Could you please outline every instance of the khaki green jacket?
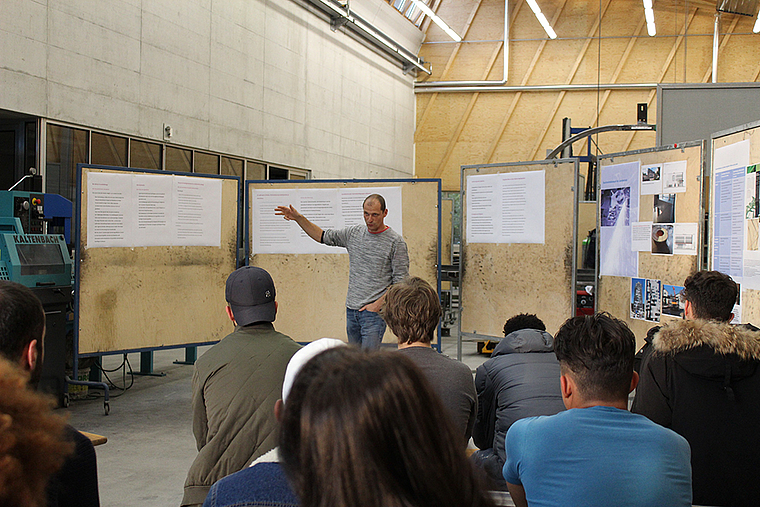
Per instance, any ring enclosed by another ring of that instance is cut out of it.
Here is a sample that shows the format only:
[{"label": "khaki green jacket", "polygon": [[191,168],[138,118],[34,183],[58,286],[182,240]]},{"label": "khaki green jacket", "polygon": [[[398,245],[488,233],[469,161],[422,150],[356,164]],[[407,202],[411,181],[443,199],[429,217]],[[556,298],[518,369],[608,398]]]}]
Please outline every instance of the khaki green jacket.
[{"label": "khaki green jacket", "polygon": [[275,447],[277,425],[274,415],[274,403],[280,398],[285,370],[290,358],[301,347],[287,336],[275,331],[272,323],[259,323],[243,327],[237,326],[235,331],[203,354],[196,362],[192,385],[193,429],[199,453],[190,468],[184,487],[183,506],[202,504],[210,488],[216,481],[249,465],[253,460]]}]

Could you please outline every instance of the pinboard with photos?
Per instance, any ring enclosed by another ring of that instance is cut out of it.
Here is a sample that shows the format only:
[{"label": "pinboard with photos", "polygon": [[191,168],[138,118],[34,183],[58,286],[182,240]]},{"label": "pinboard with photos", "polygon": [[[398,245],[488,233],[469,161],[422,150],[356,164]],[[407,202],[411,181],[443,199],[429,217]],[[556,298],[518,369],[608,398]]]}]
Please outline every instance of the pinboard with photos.
[{"label": "pinboard with photos", "polygon": [[638,344],[642,344],[648,330],[652,327],[682,317],[683,303],[680,293],[685,278],[700,268],[703,251],[704,206],[703,197],[703,181],[705,144],[702,140],[687,143],[601,156],[599,160],[597,191],[598,212],[597,257],[599,277],[596,298],[596,311],[605,311],[626,322],[635,334]]},{"label": "pinboard with photos", "polygon": [[[377,193],[384,197],[388,213],[383,223],[404,236],[410,259],[409,274],[423,279],[439,292],[441,179],[368,179],[364,180],[318,180],[246,181],[246,228],[245,239],[248,263],[266,269],[273,277],[279,306],[274,328],[299,342],[310,342],[325,336],[346,340],[346,298],[349,275],[349,259],[344,248],[323,245],[309,238],[295,223],[275,214],[276,206],[293,205],[300,213],[323,229],[334,229],[364,223],[362,204],[367,195]],[[397,339],[388,328],[383,341],[396,344]],[[436,338],[433,342],[440,351],[440,343]]]},{"label": "pinboard with photos", "polygon": [[734,322],[760,324],[760,239],[758,233],[760,218],[760,121],[713,134],[711,150],[712,160],[711,199],[708,242],[710,268],[727,274],[739,284],[740,294],[734,309]]}]

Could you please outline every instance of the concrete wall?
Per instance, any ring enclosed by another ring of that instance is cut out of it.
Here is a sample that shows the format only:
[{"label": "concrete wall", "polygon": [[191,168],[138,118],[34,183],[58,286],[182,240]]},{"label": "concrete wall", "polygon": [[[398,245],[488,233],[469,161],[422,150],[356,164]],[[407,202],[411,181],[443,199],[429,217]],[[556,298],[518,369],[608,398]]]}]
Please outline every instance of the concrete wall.
[{"label": "concrete wall", "polygon": [[[404,76],[398,64],[390,62],[339,31],[331,32],[329,24],[293,0],[274,2],[263,0],[2,0],[0,8],[0,108],[145,138],[163,140],[163,124],[173,126],[173,143],[312,170],[315,178],[407,177],[413,173],[413,146],[415,103],[411,76]],[[422,34],[398,14],[396,36],[409,37],[404,43],[420,45]],[[380,0],[371,0],[367,15],[387,19],[375,11],[391,7]]]}]

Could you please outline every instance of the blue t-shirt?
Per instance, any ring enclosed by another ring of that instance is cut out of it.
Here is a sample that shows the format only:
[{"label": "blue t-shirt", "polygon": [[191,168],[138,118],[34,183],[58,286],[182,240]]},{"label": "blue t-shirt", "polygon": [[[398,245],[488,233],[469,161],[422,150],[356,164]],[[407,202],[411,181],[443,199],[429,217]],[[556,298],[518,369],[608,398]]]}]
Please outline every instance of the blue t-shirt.
[{"label": "blue t-shirt", "polygon": [[504,477],[508,483],[524,486],[529,506],[614,506],[659,507],[691,506],[692,491],[691,485],[690,449],[686,440],[674,432],[652,422],[645,417],[612,407],[598,406],[590,408],[573,409],[551,416],[532,417],[517,421],[510,428],[506,437],[506,462],[503,469]]}]

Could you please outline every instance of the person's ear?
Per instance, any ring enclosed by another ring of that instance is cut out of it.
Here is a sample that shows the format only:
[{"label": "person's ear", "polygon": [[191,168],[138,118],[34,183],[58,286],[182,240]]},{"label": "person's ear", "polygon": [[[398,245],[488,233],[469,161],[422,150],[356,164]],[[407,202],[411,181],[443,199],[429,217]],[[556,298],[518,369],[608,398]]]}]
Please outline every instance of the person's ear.
[{"label": "person's ear", "polygon": [[635,371],[634,371],[631,379],[631,383],[629,391],[629,393],[633,391],[637,386],[639,381],[639,374]]},{"label": "person's ear", "polygon": [[231,308],[228,304],[225,308],[226,310],[226,312],[230,320],[234,323],[235,321],[235,319]]},{"label": "person's ear", "polygon": [[279,306],[278,301],[275,301],[275,315],[277,314],[278,308]]},{"label": "person's ear", "polygon": [[684,319],[692,319],[694,318],[693,311],[693,307],[690,301],[686,300],[684,304]]},{"label": "person's ear", "polygon": [[387,207],[384,211],[383,209],[382,216],[383,218],[387,217],[388,211]]},{"label": "person's ear", "polygon": [[274,414],[276,419],[278,423],[282,423],[282,422],[284,415],[284,403],[282,399],[278,399],[275,404],[274,409]]},{"label": "person's ear", "polygon": [[560,377],[560,382],[561,392],[563,399],[568,398],[572,395],[572,386],[567,376],[563,374]]},{"label": "person's ear", "polygon": [[27,371],[33,371],[38,363],[41,359],[38,352],[38,340],[33,339],[25,346],[22,352],[22,356],[20,361],[23,369]]}]

